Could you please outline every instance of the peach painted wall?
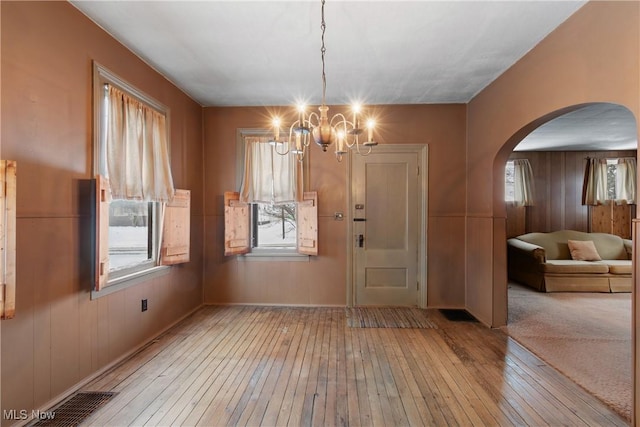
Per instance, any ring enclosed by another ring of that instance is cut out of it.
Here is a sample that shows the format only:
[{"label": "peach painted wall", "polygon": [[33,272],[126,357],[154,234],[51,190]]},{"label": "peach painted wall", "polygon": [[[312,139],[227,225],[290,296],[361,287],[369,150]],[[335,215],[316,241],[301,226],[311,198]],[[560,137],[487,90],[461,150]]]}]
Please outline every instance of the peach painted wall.
[{"label": "peach painted wall", "polygon": [[[319,255],[308,262],[277,262],[243,261],[241,257],[223,257],[223,192],[236,189],[236,128],[267,128],[269,124],[268,111],[277,110],[284,112],[285,108],[244,107],[240,108],[206,108],[204,116],[205,138],[205,303],[233,303],[345,305],[347,294],[346,283],[347,269],[347,223],[333,220],[334,212],[347,212],[347,164],[336,162],[331,152],[324,153],[317,147],[310,147],[310,188],[319,191]],[[376,106],[373,110],[379,124],[378,139],[383,143],[429,144],[428,198],[428,304],[432,307],[464,307],[464,261],[463,257],[465,200],[465,139],[466,105],[422,105],[418,106]],[[330,113],[339,110],[332,106]]]},{"label": "peach painted wall", "polygon": [[639,65],[640,37],[639,28],[640,2],[588,2],[525,56],[472,100],[468,106],[467,150],[468,156],[467,229],[466,308],[484,322],[496,326],[504,324],[506,317],[505,230],[502,174],[505,162],[513,148],[524,135],[543,122],[553,117],[556,111],[580,104],[595,102],[608,102],[622,104],[638,117],[640,112],[640,69]]},{"label": "peach painted wall", "polygon": [[[29,410],[39,408],[80,382],[136,348],[202,304],[202,241],[203,229],[202,108],[89,20],[67,2],[2,2],[1,7],[2,158],[18,161],[17,237],[17,306],[15,319],[1,321],[1,359],[2,409]],[[192,263],[170,269],[169,274],[96,300],[90,300],[92,254],[88,239],[92,223],[91,200],[84,191],[84,183],[92,177],[92,60],[96,60],[170,108],[171,112],[171,152],[173,175],[177,187],[192,190]],[[141,314],[139,301],[148,298],[149,310]]]}]

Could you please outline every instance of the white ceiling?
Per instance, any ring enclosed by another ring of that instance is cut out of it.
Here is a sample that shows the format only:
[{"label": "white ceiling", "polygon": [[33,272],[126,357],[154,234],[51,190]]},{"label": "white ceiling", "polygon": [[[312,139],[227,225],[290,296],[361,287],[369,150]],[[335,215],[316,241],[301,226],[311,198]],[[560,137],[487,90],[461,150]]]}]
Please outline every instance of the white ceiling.
[{"label": "white ceiling", "polygon": [[[468,1],[328,0],[325,7],[326,23],[327,104],[347,104],[357,101],[368,104],[466,103],[531,49],[584,4],[584,0],[554,1]],[[257,1],[208,0],[202,1],[86,1],[71,0],[72,4],[203,106],[246,106],[289,105],[301,102],[314,105],[321,102],[321,0]]]},{"label": "white ceiling", "polygon": [[615,104],[603,103],[597,103],[563,115],[539,127],[530,134],[516,147],[514,151],[567,151],[578,150],[582,151],[633,150],[637,149],[637,135],[636,122],[633,114],[626,108]]}]

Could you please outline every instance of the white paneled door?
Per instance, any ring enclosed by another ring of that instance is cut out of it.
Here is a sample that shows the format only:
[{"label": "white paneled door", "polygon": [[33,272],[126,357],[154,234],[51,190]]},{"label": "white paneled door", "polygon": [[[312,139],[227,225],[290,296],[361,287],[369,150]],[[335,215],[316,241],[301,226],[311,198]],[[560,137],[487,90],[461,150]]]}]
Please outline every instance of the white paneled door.
[{"label": "white paneled door", "polygon": [[419,175],[420,152],[383,152],[374,150],[369,156],[352,156],[352,181],[353,255],[353,277],[355,289],[355,306],[419,306],[419,291],[420,285],[419,262],[421,190]]}]

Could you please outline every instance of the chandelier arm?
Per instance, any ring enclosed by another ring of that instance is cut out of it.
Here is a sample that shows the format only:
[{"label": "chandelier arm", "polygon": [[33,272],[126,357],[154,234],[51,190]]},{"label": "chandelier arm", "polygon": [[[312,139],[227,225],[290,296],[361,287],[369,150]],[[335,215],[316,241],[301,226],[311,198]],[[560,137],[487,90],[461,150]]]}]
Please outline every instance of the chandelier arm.
[{"label": "chandelier arm", "polygon": [[277,145],[285,145],[285,142],[280,142],[276,141],[275,145],[273,147],[274,151],[279,155],[284,156],[290,153],[290,146],[288,142],[286,144],[286,149],[284,152],[280,152],[277,147],[279,146]]},{"label": "chandelier arm", "polygon": [[361,152],[359,148],[358,146],[358,154],[364,157],[368,156],[372,152],[372,148],[371,146],[367,146],[368,149],[366,153]]},{"label": "chandelier arm", "polygon": [[[345,124],[349,124],[351,122],[348,122],[345,116],[341,113],[337,113],[331,118],[330,123],[331,126],[340,125],[343,121]],[[336,119],[340,120],[334,125],[334,120],[336,120]]]},{"label": "chandelier arm", "polygon": [[312,112],[308,115],[307,119],[307,123],[309,128],[312,128],[318,126],[320,122],[320,119],[317,113],[313,112]]}]

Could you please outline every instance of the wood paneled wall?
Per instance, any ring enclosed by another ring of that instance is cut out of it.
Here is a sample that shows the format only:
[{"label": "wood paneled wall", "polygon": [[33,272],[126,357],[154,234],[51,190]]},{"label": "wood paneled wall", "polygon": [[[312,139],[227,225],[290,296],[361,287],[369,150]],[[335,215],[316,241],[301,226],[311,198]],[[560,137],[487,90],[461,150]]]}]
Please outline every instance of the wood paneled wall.
[{"label": "wood paneled wall", "polygon": [[[203,193],[202,142],[202,108],[67,2],[9,2],[1,1],[2,158],[18,161],[17,220],[17,290],[15,319],[1,321],[1,410],[27,410],[41,408],[136,349],[202,304]],[[94,300],[90,298],[92,257],[91,236],[94,202],[86,187],[93,175],[92,99],[92,59],[97,61],[171,109],[171,155],[173,176],[176,187],[191,189],[191,263],[169,268],[167,275],[147,280],[127,289]],[[148,299],[148,311],[141,312],[141,299]],[[2,426],[14,422],[3,417]]]},{"label": "wood paneled wall", "polygon": [[526,232],[546,232],[567,229],[582,231],[589,231],[589,208],[582,205],[582,191],[584,176],[585,161],[586,157],[599,158],[636,157],[636,150],[628,151],[577,151],[573,152],[559,151],[517,151],[512,153],[509,159],[528,159],[532,167],[535,184],[535,205],[527,208],[526,221]]}]

